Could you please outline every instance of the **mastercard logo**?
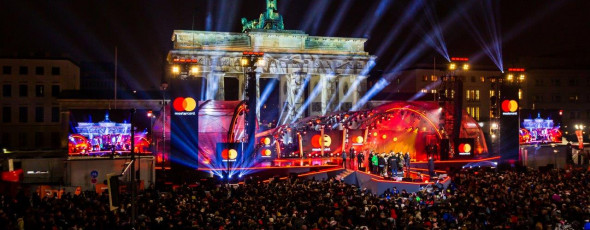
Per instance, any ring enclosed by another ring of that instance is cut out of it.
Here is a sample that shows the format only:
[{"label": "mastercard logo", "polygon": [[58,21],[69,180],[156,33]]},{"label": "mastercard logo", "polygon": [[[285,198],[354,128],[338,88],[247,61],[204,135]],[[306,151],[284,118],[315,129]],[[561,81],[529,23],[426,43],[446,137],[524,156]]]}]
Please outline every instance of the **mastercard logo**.
[{"label": "mastercard logo", "polygon": [[459,152],[463,153],[467,153],[471,151],[472,149],[471,145],[467,143],[463,143],[458,146],[458,148]]},{"label": "mastercard logo", "polygon": [[[311,140],[311,143],[314,148],[319,148],[322,146],[321,143],[321,135],[314,135]],[[323,140],[323,147],[329,147],[331,144],[331,140],[330,136],[325,134]]]},{"label": "mastercard logo", "polygon": [[357,136],[355,141],[357,141],[355,142],[359,144],[363,143],[364,139],[362,136]]},{"label": "mastercard logo", "polygon": [[518,108],[518,103],[514,100],[504,100],[501,105],[502,107],[502,111],[505,112],[516,112]]},{"label": "mastercard logo", "polygon": [[221,154],[222,158],[225,160],[235,160],[237,157],[237,151],[234,149],[224,149]]},{"label": "mastercard logo", "polygon": [[264,137],[266,138],[263,138],[259,141],[261,141],[261,144],[269,146],[267,145],[270,145],[271,141],[272,140],[268,137]]},{"label": "mastercard logo", "polygon": [[263,150],[262,151],[262,155],[265,156],[271,156],[272,152],[270,149],[265,149]]},{"label": "mastercard logo", "polygon": [[196,107],[197,103],[194,98],[188,97],[185,98],[181,97],[177,97],[173,102],[173,107],[175,111],[182,112],[189,112],[193,111]]}]

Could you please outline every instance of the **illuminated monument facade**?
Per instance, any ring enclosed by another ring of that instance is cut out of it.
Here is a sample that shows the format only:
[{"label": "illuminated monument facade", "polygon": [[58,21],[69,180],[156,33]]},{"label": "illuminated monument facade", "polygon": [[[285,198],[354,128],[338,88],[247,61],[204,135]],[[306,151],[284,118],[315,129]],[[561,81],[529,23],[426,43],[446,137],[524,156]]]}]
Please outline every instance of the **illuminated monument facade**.
[{"label": "illuminated monument facade", "polygon": [[[271,95],[278,98],[277,112],[282,114],[278,124],[288,123],[305,116],[321,115],[336,111],[345,111],[350,109],[366,91],[366,80],[370,68],[374,63],[375,57],[368,54],[364,49],[365,38],[324,37],[310,36],[302,31],[284,30],[283,20],[276,7],[276,0],[266,0],[267,10],[256,20],[241,19],[244,33],[175,30],[172,36],[173,48],[167,56],[172,78],[201,78],[206,86],[203,100],[244,100],[245,88],[245,74],[240,62],[244,52],[256,52],[263,53],[263,60],[256,64],[256,74],[259,97],[266,87],[259,82],[273,80],[277,83]],[[234,92],[238,95],[227,94],[225,90]],[[227,85],[232,82],[232,86]]]}]

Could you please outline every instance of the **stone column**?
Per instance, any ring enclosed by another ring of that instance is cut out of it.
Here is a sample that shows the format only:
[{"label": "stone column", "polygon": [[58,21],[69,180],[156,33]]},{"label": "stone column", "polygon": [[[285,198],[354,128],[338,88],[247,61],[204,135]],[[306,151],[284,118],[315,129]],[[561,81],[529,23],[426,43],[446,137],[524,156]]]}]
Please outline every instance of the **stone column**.
[{"label": "stone column", "polygon": [[323,74],[319,77],[321,77],[322,85],[321,99],[322,109],[322,115],[332,112],[333,108],[332,104],[338,99],[337,82],[337,76],[333,74]]},{"label": "stone column", "polygon": [[280,112],[284,114],[281,121],[280,120],[281,124],[285,124],[290,122],[296,115],[298,111],[301,107],[303,103],[304,92],[300,94],[300,90],[304,90],[305,73],[293,73],[285,75],[286,81],[286,97],[284,106],[284,110]]},{"label": "stone column", "polygon": [[206,100],[224,100],[224,79],[225,73],[223,72],[213,71],[206,76],[207,81],[207,85]]}]

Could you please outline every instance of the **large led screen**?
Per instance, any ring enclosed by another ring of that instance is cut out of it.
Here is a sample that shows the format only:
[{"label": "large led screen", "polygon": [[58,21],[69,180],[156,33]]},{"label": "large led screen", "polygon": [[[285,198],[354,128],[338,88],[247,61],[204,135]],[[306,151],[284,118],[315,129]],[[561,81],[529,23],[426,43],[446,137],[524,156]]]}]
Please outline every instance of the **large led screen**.
[{"label": "large led screen", "polygon": [[[71,110],[68,141],[68,153],[71,155],[80,155],[103,156],[114,154],[125,155],[131,153],[131,110]],[[147,116],[148,110],[137,110],[134,118],[135,134],[134,150],[136,154],[151,154],[150,146],[151,142],[151,131],[150,118]]]},{"label": "large led screen", "polygon": [[559,115],[559,110],[521,110],[519,140],[520,144],[554,143],[558,143],[562,141],[561,119],[561,115]]}]

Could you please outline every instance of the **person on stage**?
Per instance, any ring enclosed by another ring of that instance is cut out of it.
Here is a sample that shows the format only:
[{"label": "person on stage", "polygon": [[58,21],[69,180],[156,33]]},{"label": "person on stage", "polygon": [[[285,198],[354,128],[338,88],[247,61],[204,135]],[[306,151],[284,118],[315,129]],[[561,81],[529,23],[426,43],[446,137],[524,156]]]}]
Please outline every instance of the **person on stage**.
[{"label": "person on stage", "polygon": [[349,151],[350,164],[350,168],[354,170],[355,164],[355,159],[356,155],[355,151],[353,147],[351,147]]},{"label": "person on stage", "polygon": [[347,169],[346,163],[347,157],[345,150],[344,152],[343,150],[341,155],[342,159],[342,167],[345,169]]},{"label": "person on stage", "polygon": [[376,153],[374,153],[371,159],[372,171],[370,171],[374,174],[376,174],[376,172],[378,169],[378,154]]},{"label": "person on stage", "polygon": [[397,155],[393,152],[391,152],[388,160],[389,166],[389,168],[392,173],[392,177],[396,177],[397,176],[398,164]]},{"label": "person on stage", "polygon": [[363,164],[364,159],[364,155],[362,150],[357,156],[357,169],[359,169],[360,170]]},{"label": "person on stage", "polygon": [[373,172],[373,168],[372,159],[374,154],[372,150],[371,149],[368,155],[368,160],[367,164],[368,168],[366,169],[370,170],[368,171],[372,173]]},{"label": "person on stage", "polygon": [[409,175],[410,169],[410,156],[409,152],[406,152],[404,156],[404,161],[406,162],[404,162],[406,169],[406,173],[407,177],[410,177],[410,173]]},{"label": "person on stage", "polygon": [[383,176],[384,174],[384,170],[385,164],[386,162],[384,156],[385,158],[385,153],[381,153],[378,158],[378,175]]}]

